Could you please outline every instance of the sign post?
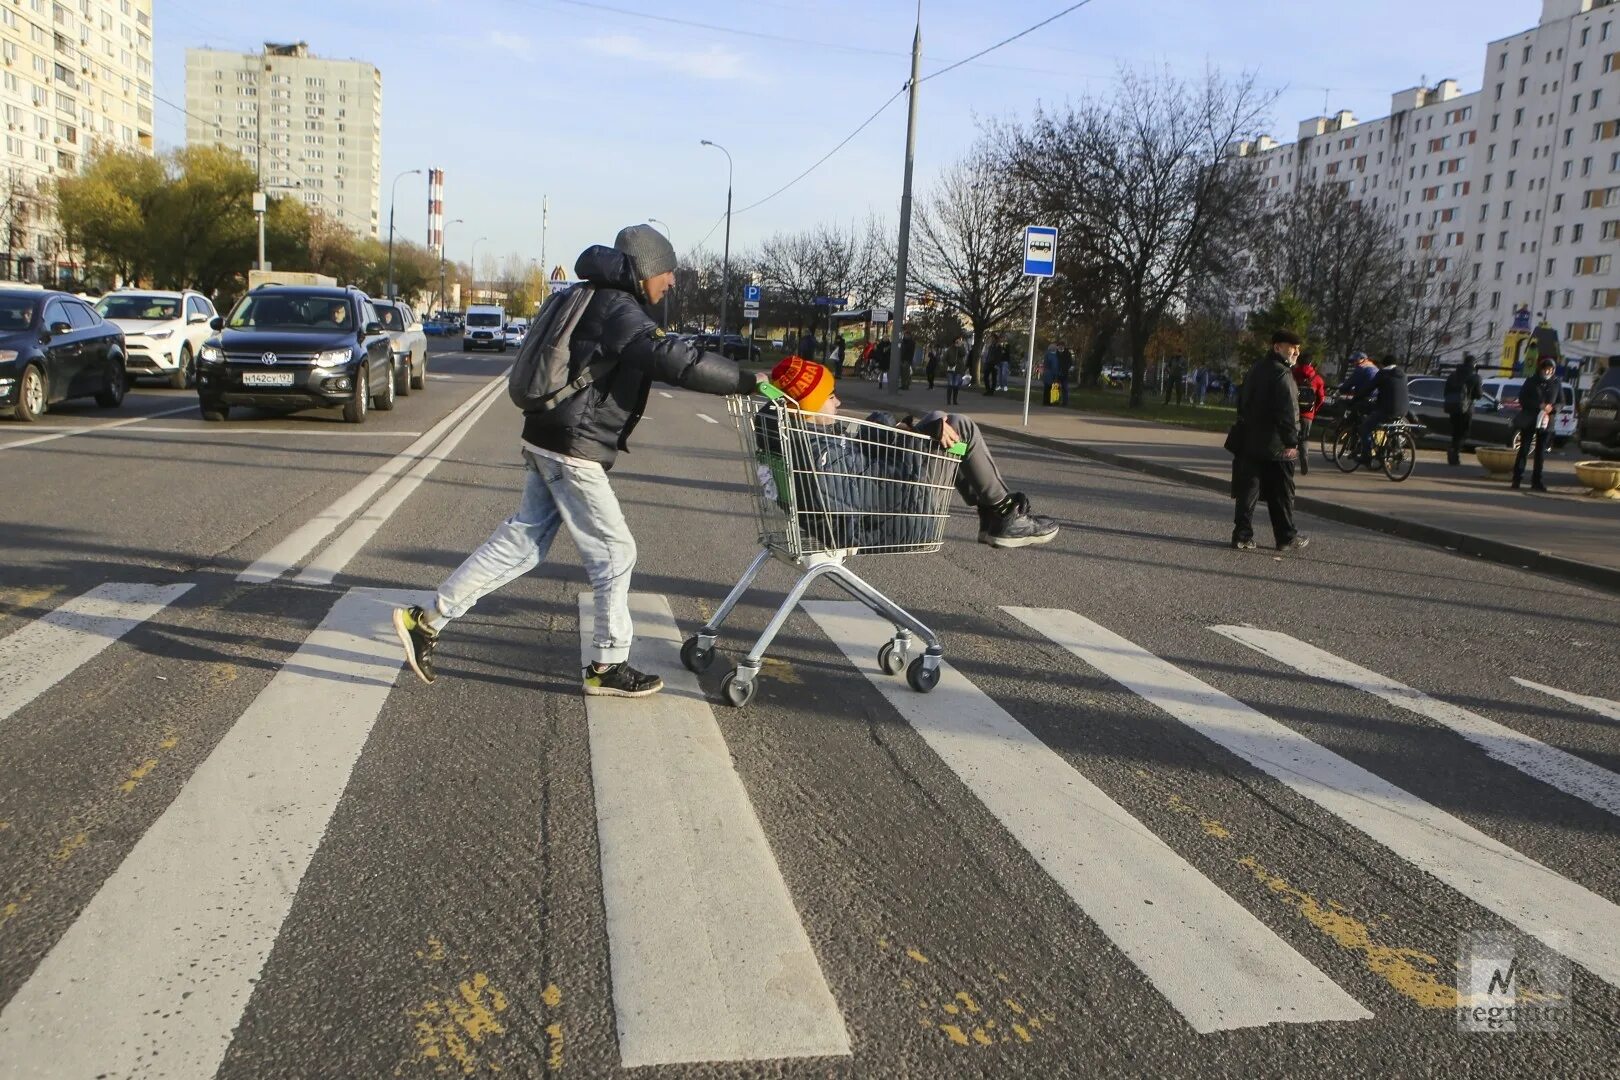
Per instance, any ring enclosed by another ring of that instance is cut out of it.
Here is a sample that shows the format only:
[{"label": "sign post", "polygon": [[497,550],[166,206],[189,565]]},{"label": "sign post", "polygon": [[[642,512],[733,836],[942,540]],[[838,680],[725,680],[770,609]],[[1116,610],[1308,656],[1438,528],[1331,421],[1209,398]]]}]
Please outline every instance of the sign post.
[{"label": "sign post", "polygon": [[1024,274],[1035,279],[1025,379],[1026,383],[1024,396],[1023,425],[1028,428],[1034,364],[1040,285],[1041,279],[1054,277],[1057,240],[1057,229],[1052,227],[1028,226],[1024,232]]},{"label": "sign post", "polygon": [[745,285],[743,312],[749,323],[748,340],[745,344],[743,352],[745,357],[751,357],[752,350],[755,333],[755,322],[759,317],[760,303],[762,292],[761,286],[754,284]]}]

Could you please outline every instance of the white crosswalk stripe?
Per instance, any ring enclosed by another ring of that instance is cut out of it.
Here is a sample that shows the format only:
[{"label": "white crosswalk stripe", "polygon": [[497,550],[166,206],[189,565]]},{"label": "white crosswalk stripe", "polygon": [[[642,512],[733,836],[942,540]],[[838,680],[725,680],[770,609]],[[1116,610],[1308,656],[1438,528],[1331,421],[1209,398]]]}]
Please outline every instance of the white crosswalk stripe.
[{"label": "white crosswalk stripe", "polygon": [[339,598],[325,619],[269,683],[130,853],[0,1014],[0,1062],[21,1063],[30,1078],[156,1075],[184,1078],[206,1078],[215,1074],[300,883],[402,664],[390,619],[391,605],[416,601],[416,594],[356,589]]},{"label": "white crosswalk stripe", "polygon": [[1467,824],[1186,673],[1096,623],[1070,611],[1008,607],[1004,610],[1170,715],[1266,773],[1481,906],[1566,955],[1612,985],[1620,986],[1620,906],[1570,881]]},{"label": "white crosswalk stripe", "polygon": [[855,602],[808,602],[803,608],[974,794],[1199,1033],[1276,1023],[1366,1019],[1370,1013],[1281,939],[950,666],[944,664],[938,686],[928,695],[914,693],[904,681],[881,674],[874,663],[878,648],[893,636],[893,626]]},{"label": "white crosswalk stripe", "polygon": [[701,420],[711,425],[718,424],[718,421],[712,417],[704,413],[697,413],[696,416]]},{"label": "white crosswalk stripe", "polygon": [[[848,1055],[850,1047],[844,1024],[699,682],[679,663],[680,635],[665,598],[634,593],[631,607],[637,630],[637,664],[667,681],[662,695],[647,702],[594,696],[586,698],[614,1001],[622,1063],[626,1068],[667,1063]],[[591,593],[580,595],[581,656],[587,658],[594,630]]]},{"label": "white crosswalk stripe", "polygon": [[1519,685],[1548,695],[1582,707],[1608,719],[1620,721],[1620,702],[1563,690],[1514,676],[1511,680]]},{"label": "white crosswalk stripe", "polygon": [[1215,626],[1212,630],[1312,677],[1328,680],[1372,694],[1392,705],[1437,722],[1479,746],[1486,754],[1566,793],[1620,816],[1620,775],[1470,711],[1433,698],[1413,688],[1282,633],[1243,626]]},{"label": "white crosswalk stripe", "polygon": [[106,583],[86,592],[0,640],[0,722],[9,717],[192,588],[188,583],[161,585],[130,583]]}]

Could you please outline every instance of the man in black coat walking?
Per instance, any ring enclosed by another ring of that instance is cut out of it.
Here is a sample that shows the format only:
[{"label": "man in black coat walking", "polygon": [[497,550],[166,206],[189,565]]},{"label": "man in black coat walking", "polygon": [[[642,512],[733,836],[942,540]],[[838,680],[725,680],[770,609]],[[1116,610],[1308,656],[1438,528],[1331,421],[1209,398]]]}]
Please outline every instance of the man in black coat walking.
[{"label": "man in black coat walking", "polygon": [[1521,438],[1511,484],[1512,489],[1520,489],[1528,455],[1534,450],[1531,490],[1541,492],[1548,491],[1543,482],[1543,464],[1547,445],[1554,437],[1557,411],[1563,395],[1563,385],[1556,375],[1557,360],[1549,355],[1540,360],[1537,374],[1523,382],[1519,395],[1520,408],[1515,423]]},{"label": "man in black coat walking", "polygon": [[1478,373],[1476,358],[1471,354],[1465,354],[1461,365],[1448,375],[1444,385],[1444,405],[1451,423],[1451,442],[1448,454],[1448,465],[1455,466],[1460,464],[1461,454],[1470,433],[1475,401],[1482,394],[1482,381]]},{"label": "man in black coat walking", "polygon": [[1309,540],[1298,534],[1293,518],[1294,489],[1293,469],[1297,455],[1299,423],[1298,392],[1290,370],[1298,359],[1302,343],[1299,336],[1285,330],[1273,334],[1271,352],[1252,366],[1240,390],[1235,438],[1228,443],[1234,453],[1233,494],[1236,504],[1232,547],[1241,551],[1255,548],[1252,518],[1257,499],[1263,495],[1267,503],[1276,546],[1279,551],[1301,551]]}]

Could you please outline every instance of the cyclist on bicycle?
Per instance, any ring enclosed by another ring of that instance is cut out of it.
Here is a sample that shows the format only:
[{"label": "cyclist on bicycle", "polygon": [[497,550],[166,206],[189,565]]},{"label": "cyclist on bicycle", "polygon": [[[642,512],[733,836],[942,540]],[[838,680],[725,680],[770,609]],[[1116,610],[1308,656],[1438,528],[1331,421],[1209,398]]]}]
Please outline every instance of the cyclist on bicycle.
[{"label": "cyclist on bicycle", "polygon": [[1370,401],[1378,370],[1376,362],[1366,353],[1357,351],[1350,358],[1351,367],[1348,376],[1336,387],[1336,395],[1341,404],[1339,428],[1348,427],[1359,433],[1361,421],[1370,409]]},{"label": "cyclist on bicycle", "polygon": [[1372,390],[1371,412],[1361,422],[1360,462],[1364,466],[1372,465],[1372,440],[1374,430],[1381,426],[1405,419],[1409,409],[1408,378],[1394,356],[1386,356],[1374,380]]}]

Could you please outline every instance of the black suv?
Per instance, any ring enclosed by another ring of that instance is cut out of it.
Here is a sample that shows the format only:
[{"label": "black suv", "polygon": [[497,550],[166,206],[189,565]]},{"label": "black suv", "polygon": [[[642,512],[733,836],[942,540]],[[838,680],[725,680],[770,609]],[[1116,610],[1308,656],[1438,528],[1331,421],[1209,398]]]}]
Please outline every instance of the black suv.
[{"label": "black suv", "polygon": [[224,421],[231,406],[277,408],[342,407],[347,422],[364,423],[369,406],[384,411],[394,408],[396,383],[390,341],[367,294],[353,287],[265,285],[251,291],[236,304],[225,318],[212,320],[218,334],[205,343],[197,358],[197,385],[202,415],[206,421]]}]

